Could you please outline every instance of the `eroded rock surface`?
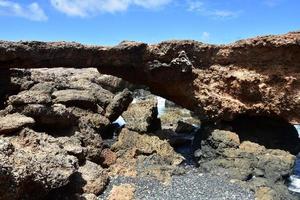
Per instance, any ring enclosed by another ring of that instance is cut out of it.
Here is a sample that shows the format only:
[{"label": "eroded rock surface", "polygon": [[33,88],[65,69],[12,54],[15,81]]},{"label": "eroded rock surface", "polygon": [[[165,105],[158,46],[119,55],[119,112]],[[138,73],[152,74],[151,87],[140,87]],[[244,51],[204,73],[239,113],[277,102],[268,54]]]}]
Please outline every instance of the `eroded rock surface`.
[{"label": "eroded rock surface", "polygon": [[78,70],[74,69],[60,69],[26,70],[14,69],[11,73],[11,80],[7,88],[3,104],[4,109],[0,111],[0,200],[37,199],[65,200],[82,199],[95,199],[104,189],[108,181],[107,168],[115,163],[116,156],[103,142],[102,135],[106,135],[111,123],[105,115],[109,112],[116,116],[126,109],[131,100],[131,93],[127,90],[117,95],[106,90],[92,80],[100,74],[97,70],[93,69]]},{"label": "eroded rock surface", "polygon": [[263,146],[249,141],[240,142],[239,136],[233,132],[221,130],[213,130],[206,139],[203,140],[200,155],[199,166],[203,171],[227,177],[233,182],[238,183],[243,186],[250,189],[255,192],[258,199],[263,199],[267,198],[279,200],[282,199],[297,199],[297,197],[293,196],[289,193],[285,184],[287,178],[292,172],[295,160],[295,156],[286,151],[275,149],[267,149]]},{"label": "eroded rock surface", "polygon": [[53,142],[54,138],[44,133],[37,133],[28,129],[24,129],[18,136],[14,136],[10,138],[4,137],[0,137],[0,161],[1,159],[0,168],[0,200],[17,199],[43,199],[51,190],[66,186],[69,182],[69,177],[75,172],[78,167],[78,161],[76,157],[70,155],[64,150],[60,148],[58,144]]},{"label": "eroded rock surface", "polygon": [[[14,42],[0,41],[0,68],[17,67],[31,68],[44,67],[96,67],[101,72],[121,77],[131,82],[143,84],[149,86],[152,92],[165,97],[185,107],[197,112],[203,119],[211,120],[224,119],[233,119],[236,115],[245,113],[255,115],[279,116],[291,122],[299,123],[300,102],[299,95],[300,32],[293,32],[277,36],[272,35],[243,40],[227,45],[209,45],[194,41],[168,41],[153,45],[134,42],[123,42],[114,47],[92,46],[85,46],[77,43],[55,42]],[[31,84],[27,81],[24,87]]]},{"label": "eroded rock surface", "polygon": [[156,99],[149,99],[147,100],[138,100],[130,105],[126,111],[122,114],[122,116],[126,122],[126,128],[127,128],[134,131],[147,133],[145,132],[151,132],[160,129],[160,122],[158,118],[157,119],[158,112],[157,107],[157,103]]},{"label": "eroded rock surface", "polygon": [[27,117],[23,115],[16,113],[8,115],[7,115],[3,117],[0,117],[0,134],[4,134],[19,130],[24,127],[28,126],[32,126],[35,122],[33,118]]}]

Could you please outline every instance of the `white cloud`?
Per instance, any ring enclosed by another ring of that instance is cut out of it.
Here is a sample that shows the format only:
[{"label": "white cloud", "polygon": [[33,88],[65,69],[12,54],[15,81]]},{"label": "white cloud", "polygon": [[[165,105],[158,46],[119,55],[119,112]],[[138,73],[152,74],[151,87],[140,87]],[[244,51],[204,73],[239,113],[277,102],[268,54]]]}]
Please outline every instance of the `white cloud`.
[{"label": "white cloud", "polygon": [[189,0],[187,1],[188,5],[188,10],[191,11],[196,12],[202,15],[207,16],[214,18],[224,19],[229,18],[233,18],[238,17],[241,13],[241,11],[235,11],[219,9],[213,9],[208,7],[203,1],[197,0]]},{"label": "white cloud", "polygon": [[39,5],[39,4],[35,2],[25,6],[15,2],[6,0],[0,0],[0,15],[13,16],[20,17],[35,21],[46,21],[48,18],[43,10]]},{"label": "white cloud", "polygon": [[173,0],[83,0],[51,0],[51,3],[54,8],[70,16],[74,16],[85,17],[95,15],[99,13],[113,13],[127,10],[129,6],[134,6],[132,5],[138,6],[149,9],[152,9],[160,7],[166,5],[172,1]]},{"label": "white cloud", "polygon": [[201,36],[201,40],[206,42],[210,40],[210,33],[208,32],[203,32]]},{"label": "white cloud", "polygon": [[279,5],[282,1],[283,0],[264,0],[263,3],[264,4],[269,7],[275,7]]}]

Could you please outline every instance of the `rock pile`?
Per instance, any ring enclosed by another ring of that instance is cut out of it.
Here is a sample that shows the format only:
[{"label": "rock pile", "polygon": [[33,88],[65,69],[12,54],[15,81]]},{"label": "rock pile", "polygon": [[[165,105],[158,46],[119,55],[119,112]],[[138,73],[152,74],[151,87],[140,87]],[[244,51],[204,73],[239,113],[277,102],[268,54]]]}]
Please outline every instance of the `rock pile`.
[{"label": "rock pile", "polygon": [[90,71],[70,70],[65,72],[56,68],[56,71],[46,70],[15,70],[12,74],[12,81],[7,94],[11,94],[7,98],[4,109],[0,111],[0,199],[6,200],[21,199],[65,199],[66,195],[70,199],[96,195],[101,193],[108,181],[108,174],[106,168],[114,162],[115,154],[103,144],[101,136],[106,134],[106,130],[114,119],[126,110],[132,99],[131,94],[128,89],[116,94],[102,88],[92,77],[100,74],[92,69]]},{"label": "rock pile", "polygon": [[285,151],[277,149],[267,149],[263,146],[249,141],[245,141],[241,142],[239,136],[235,133],[228,131],[215,129],[215,130],[209,132],[207,138],[201,141],[201,149],[198,153],[199,158],[200,156],[199,165],[201,170],[229,178],[233,182],[235,182],[247,188],[249,188],[256,193],[257,199],[270,199],[274,200],[289,199],[297,199],[297,197],[291,195],[288,190],[286,184],[287,178],[292,172],[295,161],[295,156]]}]

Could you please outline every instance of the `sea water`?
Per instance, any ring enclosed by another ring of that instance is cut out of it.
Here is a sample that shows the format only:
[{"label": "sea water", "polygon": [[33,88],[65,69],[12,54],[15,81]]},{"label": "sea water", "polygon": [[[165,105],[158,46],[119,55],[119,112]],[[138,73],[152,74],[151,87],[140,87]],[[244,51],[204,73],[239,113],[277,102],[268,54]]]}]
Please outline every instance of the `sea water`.
[{"label": "sea water", "polygon": [[[290,177],[289,180],[290,178],[290,183],[288,189],[293,192],[300,193],[300,152],[297,156],[297,157],[294,168],[293,173]],[[300,125],[295,125],[296,130],[298,131],[299,136],[300,138]]]}]

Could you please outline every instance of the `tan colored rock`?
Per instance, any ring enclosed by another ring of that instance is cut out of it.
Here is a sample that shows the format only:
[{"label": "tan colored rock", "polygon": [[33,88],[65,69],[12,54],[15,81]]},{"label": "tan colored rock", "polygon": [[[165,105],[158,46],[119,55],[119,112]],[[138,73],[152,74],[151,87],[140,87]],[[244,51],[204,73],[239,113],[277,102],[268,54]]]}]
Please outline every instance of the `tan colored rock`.
[{"label": "tan colored rock", "polygon": [[84,194],[80,196],[82,197],[77,200],[98,200],[98,197],[94,194]]},{"label": "tan colored rock", "polygon": [[156,136],[154,135],[140,134],[136,132],[130,131],[127,129],[123,129],[120,134],[118,138],[118,141],[114,144],[112,148],[114,151],[123,150],[129,150],[136,149],[136,153],[139,154],[147,154],[147,155],[156,153],[157,154],[163,157],[168,160],[169,160],[172,165],[176,165],[180,164],[183,160],[183,157],[176,153],[174,150],[166,140],[161,140]]},{"label": "tan colored rock", "polygon": [[108,176],[104,169],[101,166],[89,161],[86,161],[86,163],[78,169],[78,173],[73,176],[71,180],[71,187],[74,187],[74,190],[78,192],[89,193],[93,194],[98,195],[104,190],[106,185],[108,181]]},{"label": "tan colored rock", "polygon": [[136,132],[130,131],[127,129],[123,129],[120,134],[117,142],[112,146],[112,150],[115,151],[118,156],[116,163],[110,167],[110,174],[115,175],[119,175],[137,177],[150,177],[156,179],[165,183],[169,183],[171,179],[172,174],[177,168],[177,167],[184,159],[181,155],[177,154],[174,150],[166,140],[162,140],[154,135],[141,134]]},{"label": "tan colored rock", "polygon": [[138,100],[137,102],[131,103],[125,112],[123,112],[122,116],[126,122],[125,127],[131,130],[139,132],[145,132],[143,133],[155,131],[160,128],[160,124],[158,118],[157,119],[158,112],[157,107],[157,103],[156,99],[149,99],[145,100]]},{"label": "tan colored rock", "polygon": [[123,42],[114,47],[94,46],[85,46],[77,43],[57,42],[14,42],[0,41],[0,66],[4,69],[18,67],[32,68],[43,67],[98,67],[100,72],[120,77],[132,82],[149,86],[152,92],[171,100],[180,105],[198,113],[202,120],[211,120],[224,119],[229,120],[240,114],[265,115],[283,118],[290,122],[300,123],[300,100],[299,96],[300,92],[299,81],[300,72],[297,63],[300,63],[300,32],[293,32],[283,35],[272,35],[243,40],[227,45],[210,45],[195,41],[169,41],[151,45],[135,42]]},{"label": "tan colored rock", "polygon": [[240,144],[240,140],[237,134],[229,131],[219,130],[214,130],[211,134],[210,138],[208,140],[213,143],[211,144],[213,145],[217,148],[222,149],[232,147],[238,147]]},{"label": "tan colored rock", "polygon": [[112,151],[110,149],[106,148],[107,149],[103,149],[101,153],[102,166],[108,167],[116,163],[117,158],[116,154]]},{"label": "tan colored rock", "polygon": [[267,150],[266,149],[264,146],[248,141],[244,141],[244,143],[243,141],[239,147],[239,149],[243,152],[254,154],[258,155],[263,153]]},{"label": "tan colored rock", "polygon": [[127,184],[122,184],[118,186],[113,186],[112,190],[109,195],[108,200],[132,200],[136,199],[134,197],[135,187],[133,185]]},{"label": "tan colored rock", "polygon": [[262,187],[258,189],[255,194],[256,197],[255,200],[281,200],[277,196],[275,191],[268,187]]},{"label": "tan colored rock", "polygon": [[19,130],[24,127],[28,126],[32,126],[35,122],[35,120],[29,117],[16,113],[14,114],[10,114],[3,117],[0,117],[0,134],[4,134]]},{"label": "tan colored rock", "polygon": [[19,134],[9,137],[4,137],[0,136],[0,200],[16,200],[21,198],[35,200],[44,199],[51,191],[68,185],[71,176],[77,171],[78,165],[78,161],[76,157],[68,155],[66,151],[60,148],[55,138],[44,133],[38,133],[28,129],[23,129]]},{"label": "tan colored rock", "polygon": [[95,97],[90,91],[84,90],[66,89],[68,90],[62,90],[53,92],[51,96],[55,99],[53,100],[55,103],[59,103],[64,104],[70,106],[74,106],[82,108],[86,108],[90,109],[95,110],[97,101]]}]

